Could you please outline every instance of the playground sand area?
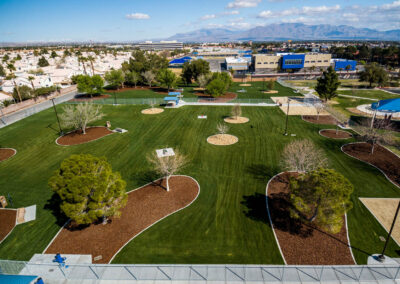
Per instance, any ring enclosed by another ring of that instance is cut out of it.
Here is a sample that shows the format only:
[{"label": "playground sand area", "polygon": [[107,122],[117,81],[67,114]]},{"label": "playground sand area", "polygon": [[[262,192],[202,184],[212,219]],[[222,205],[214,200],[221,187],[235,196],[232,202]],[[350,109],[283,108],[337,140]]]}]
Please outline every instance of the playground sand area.
[{"label": "playground sand area", "polygon": [[228,134],[217,134],[207,138],[207,142],[214,145],[224,146],[225,145],[230,145],[234,144],[238,142],[238,137]]},{"label": "playground sand area", "polygon": [[[290,98],[289,113],[288,115],[318,115],[317,109],[314,106],[304,103],[304,98],[299,97],[297,98]],[[288,111],[288,107],[287,105],[288,101],[288,97],[271,97],[272,100],[279,105],[279,107],[286,115]],[[321,116],[328,115],[330,114],[324,110],[322,110],[319,115]]]},{"label": "playground sand area", "polygon": [[[359,198],[360,200],[375,217],[382,225],[386,231],[389,231],[393,221],[394,215],[400,199],[398,198]],[[396,241],[399,246],[400,244],[400,225],[395,225],[392,234],[392,238]],[[400,215],[398,215],[396,224],[400,222]]]},{"label": "playground sand area", "polygon": [[151,108],[149,109],[145,109],[140,112],[143,114],[148,114],[152,115],[153,114],[158,114],[164,112],[164,109],[158,108]]},{"label": "playground sand area", "polygon": [[224,119],[225,122],[233,124],[238,124],[247,123],[249,120],[250,119],[246,117],[242,117],[238,116],[239,117],[228,117]]}]

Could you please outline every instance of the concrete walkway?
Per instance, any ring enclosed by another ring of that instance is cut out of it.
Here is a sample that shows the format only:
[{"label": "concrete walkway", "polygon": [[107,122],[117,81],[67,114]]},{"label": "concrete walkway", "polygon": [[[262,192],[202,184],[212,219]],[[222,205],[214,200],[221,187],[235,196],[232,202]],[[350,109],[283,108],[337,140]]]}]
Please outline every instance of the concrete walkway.
[{"label": "concrete walkway", "polygon": [[339,97],[345,97],[350,98],[361,99],[366,100],[377,101],[380,99],[368,98],[363,97],[348,95],[338,94]]},{"label": "concrete walkway", "polygon": [[[201,102],[187,102],[181,101],[178,106],[179,107],[186,106],[184,105],[199,106],[232,106],[236,104],[238,103],[231,102],[230,104],[229,102],[225,103],[221,103]],[[273,103],[240,103],[240,106],[250,106],[269,107],[278,106],[277,104]]]}]

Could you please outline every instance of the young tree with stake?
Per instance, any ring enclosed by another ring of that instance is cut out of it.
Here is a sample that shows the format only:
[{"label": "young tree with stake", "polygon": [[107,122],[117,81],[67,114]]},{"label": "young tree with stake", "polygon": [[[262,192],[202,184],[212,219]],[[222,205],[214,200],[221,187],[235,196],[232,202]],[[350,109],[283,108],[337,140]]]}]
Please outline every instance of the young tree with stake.
[{"label": "young tree with stake", "polygon": [[95,106],[94,104],[87,102],[75,106],[71,105],[67,105],[63,108],[64,112],[60,116],[61,124],[65,127],[72,127],[76,130],[80,129],[82,132],[82,134],[86,134],[87,124],[101,119],[104,115],[101,111],[101,106]]},{"label": "young tree with stake", "polygon": [[303,172],[308,172],[324,167],[328,166],[328,161],[323,150],[317,148],[311,140],[307,139],[301,140],[296,140],[286,145],[283,151],[280,164],[282,168],[288,171]]},{"label": "young tree with stake", "polygon": [[168,191],[170,190],[169,185],[169,179],[172,175],[180,170],[185,166],[186,166],[188,162],[187,157],[181,154],[177,151],[175,151],[175,155],[171,156],[162,157],[158,157],[156,153],[153,154],[147,157],[148,160],[153,166],[157,172],[161,174],[164,178],[166,182],[166,190]]},{"label": "young tree with stake", "polygon": [[235,116],[235,119],[239,119],[237,118],[240,117],[242,113],[240,104],[235,104],[232,108],[232,109],[231,113],[234,118]]}]

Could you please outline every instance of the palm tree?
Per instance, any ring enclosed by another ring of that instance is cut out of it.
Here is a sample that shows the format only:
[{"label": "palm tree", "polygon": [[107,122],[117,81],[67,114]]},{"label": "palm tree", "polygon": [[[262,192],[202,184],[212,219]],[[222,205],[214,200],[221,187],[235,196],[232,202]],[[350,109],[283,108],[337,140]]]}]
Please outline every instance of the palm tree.
[{"label": "palm tree", "polygon": [[87,74],[85,63],[87,60],[87,58],[82,56],[81,56],[79,57],[78,58],[78,62],[81,63],[82,63],[85,75]]},{"label": "palm tree", "polygon": [[36,79],[32,76],[29,76],[28,79],[30,81],[33,91],[35,91],[35,86],[34,88],[33,80]]},{"label": "palm tree", "polygon": [[96,74],[94,72],[94,67],[93,63],[95,60],[95,58],[94,57],[90,55],[90,56],[87,57],[87,60],[90,62],[92,70],[92,75]]},{"label": "palm tree", "polygon": [[17,92],[20,102],[22,102],[22,99],[20,94],[18,85],[16,84],[15,79],[16,77],[14,73],[11,73],[9,76],[12,80],[15,88]]}]

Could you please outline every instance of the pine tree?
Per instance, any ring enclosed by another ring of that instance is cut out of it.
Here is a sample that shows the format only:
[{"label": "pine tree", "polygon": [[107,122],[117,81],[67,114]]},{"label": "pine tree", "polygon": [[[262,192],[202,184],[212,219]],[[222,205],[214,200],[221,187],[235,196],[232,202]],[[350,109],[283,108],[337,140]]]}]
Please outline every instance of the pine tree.
[{"label": "pine tree", "polygon": [[77,224],[90,224],[101,219],[105,222],[108,217],[121,215],[120,209],[126,205],[127,199],[127,195],[125,191],[126,183],[118,172],[113,172],[110,164],[104,158],[98,158],[88,154],[81,154],[79,155],[73,155],[63,161],[59,170],[56,171],[49,181],[49,186],[58,194],[62,201],[60,207],[63,213]]},{"label": "pine tree", "polygon": [[290,199],[293,206],[291,210],[291,216],[295,218],[299,218],[305,221],[314,223],[321,228],[331,233],[339,233],[343,225],[343,215],[352,208],[352,203],[349,199],[354,188],[349,180],[339,173],[331,169],[320,168],[320,169],[307,173],[303,174],[298,178],[292,178],[290,184]]},{"label": "pine tree", "polygon": [[326,102],[327,101],[337,96],[337,90],[340,85],[339,79],[337,74],[331,66],[327,69],[327,70],[323,72],[323,75],[319,78],[317,80],[317,84],[315,88],[316,91],[321,99]]}]

